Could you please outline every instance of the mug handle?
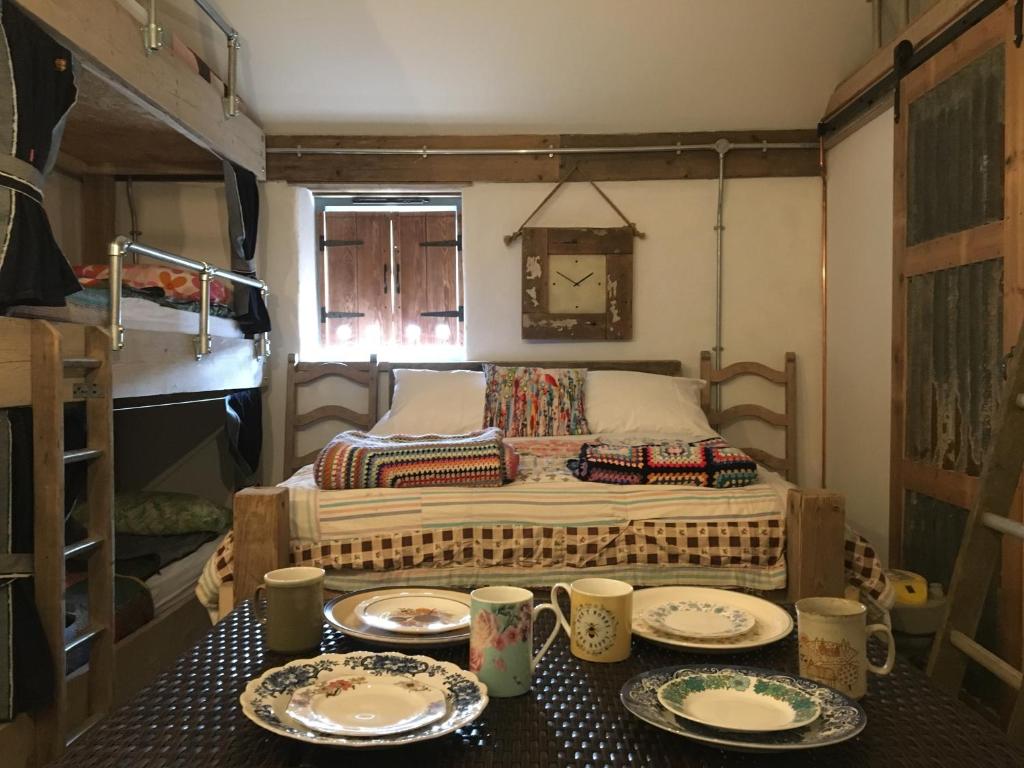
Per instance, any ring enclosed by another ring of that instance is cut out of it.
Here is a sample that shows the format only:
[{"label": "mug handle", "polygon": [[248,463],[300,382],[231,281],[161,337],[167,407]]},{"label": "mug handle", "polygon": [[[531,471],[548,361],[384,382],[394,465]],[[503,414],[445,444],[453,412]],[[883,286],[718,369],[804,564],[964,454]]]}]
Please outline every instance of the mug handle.
[{"label": "mug handle", "polygon": [[266,587],[265,584],[260,584],[256,589],[253,596],[253,613],[258,623],[265,624],[267,620],[266,614],[260,599],[261,593],[266,591]]},{"label": "mug handle", "polygon": [[866,627],[866,632],[868,636],[875,634],[881,634],[886,637],[887,647],[887,655],[886,660],[882,667],[877,667],[867,660],[867,668],[872,672],[879,675],[888,675],[893,668],[895,660],[895,643],[894,638],[889,627],[883,624],[873,624]]},{"label": "mug handle", "polygon": [[571,627],[569,622],[562,611],[557,599],[557,591],[560,589],[564,590],[571,600],[571,587],[568,583],[562,582],[554,584],[551,589],[550,596],[552,609],[554,610],[559,623],[564,629],[567,634],[571,637]]},{"label": "mug handle", "polygon": [[544,603],[533,607],[532,620],[535,626],[538,615],[545,610],[550,610],[555,613],[556,617],[553,629],[539,650],[533,657],[531,661],[531,674],[540,660],[550,647],[558,634],[560,629],[561,614],[553,604],[549,603]]}]

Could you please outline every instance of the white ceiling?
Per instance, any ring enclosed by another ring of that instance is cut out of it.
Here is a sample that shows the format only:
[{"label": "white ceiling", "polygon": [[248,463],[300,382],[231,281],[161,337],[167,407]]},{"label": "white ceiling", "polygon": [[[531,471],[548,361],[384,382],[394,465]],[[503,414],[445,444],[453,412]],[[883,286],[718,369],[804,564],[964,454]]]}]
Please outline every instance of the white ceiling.
[{"label": "white ceiling", "polygon": [[[218,4],[243,37],[240,93],[269,132],[364,133],[583,133],[802,128],[815,126],[835,85],[867,58],[870,51],[870,3],[860,0],[358,0],[220,0]],[[211,33],[209,24],[192,21],[186,37],[213,61],[222,60],[223,38]],[[172,0],[192,9],[190,0]]]}]

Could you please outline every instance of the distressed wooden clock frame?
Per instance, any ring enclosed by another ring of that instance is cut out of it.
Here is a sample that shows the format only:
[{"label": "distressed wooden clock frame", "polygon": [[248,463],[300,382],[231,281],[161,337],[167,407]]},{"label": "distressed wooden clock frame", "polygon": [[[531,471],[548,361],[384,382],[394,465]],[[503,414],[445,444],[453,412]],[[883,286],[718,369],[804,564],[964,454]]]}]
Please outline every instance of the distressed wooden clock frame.
[{"label": "distressed wooden clock frame", "polygon": [[[522,338],[529,340],[599,340],[618,341],[631,339],[633,327],[633,251],[634,232],[630,227],[612,228],[530,228],[523,228],[522,263]],[[549,311],[549,288],[552,276],[550,257],[559,254],[604,255],[606,260],[606,297],[604,313],[553,313]]]}]

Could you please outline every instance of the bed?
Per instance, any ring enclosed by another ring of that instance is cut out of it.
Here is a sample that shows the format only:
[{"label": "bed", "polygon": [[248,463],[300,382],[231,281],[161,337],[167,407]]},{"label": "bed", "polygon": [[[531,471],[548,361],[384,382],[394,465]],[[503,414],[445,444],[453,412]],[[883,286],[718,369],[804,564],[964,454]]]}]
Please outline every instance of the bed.
[{"label": "bed", "polygon": [[[645,434],[637,431],[509,439],[521,457],[515,481],[497,488],[380,488],[334,491],[318,488],[310,462],[318,452],[295,455],[296,433],[323,419],[341,419],[367,430],[377,422],[375,394],[381,372],[389,372],[387,391],[395,392],[395,373],[406,370],[399,364],[304,364],[291,362],[285,462],[291,476],[276,488],[250,489],[235,495],[235,529],[206,565],[196,593],[211,613],[221,612],[250,595],[266,570],[290,563],[326,567],[328,588],[350,590],[383,583],[469,585],[496,581],[541,587],[585,573],[613,576],[640,585],[679,583],[751,588],[785,594],[843,594],[849,582],[881,604],[892,598],[870,544],[845,528],[841,496],[799,488],[765,465],[791,474],[796,458],[754,450],[762,464],[756,484],[724,489],[677,486],[620,486],[579,482],[565,466],[584,443],[639,444],[693,439],[693,432]],[[327,376],[340,376],[367,386],[370,413],[361,414],[333,403],[297,413],[298,389]],[[795,358],[789,357],[784,371],[753,364],[706,372],[706,381],[720,384],[740,375],[759,375],[788,388],[786,404],[795,403]],[[552,363],[535,365],[587,368],[589,377],[595,371],[625,371],[659,377],[682,375],[677,361],[641,361],[629,363]],[[795,412],[777,414],[762,408],[709,410],[708,384],[699,396],[714,426],[752,414],[788,431],[795,425]],[[481,363],[431,365],[434,370],[481,369]],[[449,388],[444,391],[449,400],[460,400]],[[388,416],[400,406],[396,399]]]}]

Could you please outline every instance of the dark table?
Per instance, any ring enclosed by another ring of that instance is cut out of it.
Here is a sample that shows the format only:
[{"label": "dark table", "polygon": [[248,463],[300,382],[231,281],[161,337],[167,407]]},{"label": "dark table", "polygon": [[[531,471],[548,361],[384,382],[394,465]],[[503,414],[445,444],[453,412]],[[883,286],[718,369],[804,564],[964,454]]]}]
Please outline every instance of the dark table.
[{"label": "dark table", "polygon": [[[58,764],[71,768],[181,766],[259,768],[350,766],[475,766],[529,768],[560,766],[851,766],[1024,766],[1024,752],[1012,747],[1002,732],[955,699],[934,690],[921,672],[900,659],[890,677],[870,676],[869,693],[861,702],[869,717],[865,731],[853,740],[827,748],[770,755],[719,751],[659,730],[631,716],[619,702],[622,683],[639,672],[660,667],[713,661],[796,671],[796,634],[766,648],[744,654],[705,656],[679,653],[634,637],[632,658],[619,664],[585,663],[572,656],[563,632],[539,665],[531,693],[514,699],[492,699],[481,717],[471,726],[432,742],[366,752],[306,745],[264,731],[243,716],[237,699],[248,680],[289,659],[264,650],[260,631],[247,604],[233,612],[159,678],[77,741]],[[343,652],[366,648],[328,627],[322,646],[323,652]],[[427,655],[467,666],[467,647],[423,651]],[[545,612],[538,625],[537,640],[550,630],[552,618]]]}]

